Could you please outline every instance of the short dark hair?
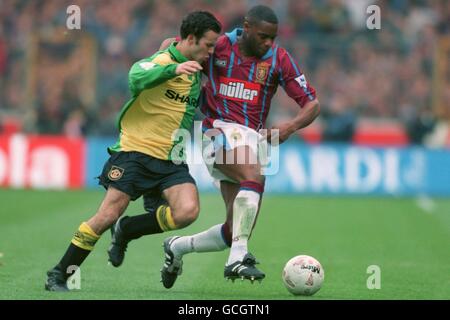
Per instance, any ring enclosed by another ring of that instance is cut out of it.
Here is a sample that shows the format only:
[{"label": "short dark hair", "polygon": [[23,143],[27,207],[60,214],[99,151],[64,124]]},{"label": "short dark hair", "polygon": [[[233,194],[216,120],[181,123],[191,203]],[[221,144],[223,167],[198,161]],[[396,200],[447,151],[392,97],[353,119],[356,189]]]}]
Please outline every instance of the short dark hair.
[{"label": "short dark hair", "polygon": [[182,39],[186,39],[190,33],[193,35],[199,40],[207,31],[213,31],[220,34],[222,28],[220,22],[216,18],[216,17],[209,12],[205,11],[194,11],[187,15],[183,20],[180,29],[180,35]]},{"label": "short dark hair", "polygon": [[248,12],[246,16],[247,21],[250,23],[255,23],[263,21],[268,22],[274,24],[278,24],[278,19],[274,11],[269,7],[262,5],[258,5],[253,7],[248,11]]}]

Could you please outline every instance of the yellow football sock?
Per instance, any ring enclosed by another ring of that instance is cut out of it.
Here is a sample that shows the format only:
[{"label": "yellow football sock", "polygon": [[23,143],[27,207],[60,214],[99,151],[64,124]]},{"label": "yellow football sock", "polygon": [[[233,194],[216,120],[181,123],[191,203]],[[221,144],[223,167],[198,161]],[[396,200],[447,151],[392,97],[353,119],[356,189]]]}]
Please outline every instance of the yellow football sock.
[{"label": "yellow football sock", "polygon": [[78,230],[75,234],[71,242],[76,246],[86,250],[92,251],[94,247],[95,244],[100,237],[100,236],[96,234],[86,222],[83,222],[80,226]]},{"label": "yellow football sock", "polygon": [[157,210],[156,213],[156,217],[159,225],[162,230],[165,231],[174,230],[178,228],[176,225],[172,216],[171,210],[169,206],[165,205],[161,205]]}]

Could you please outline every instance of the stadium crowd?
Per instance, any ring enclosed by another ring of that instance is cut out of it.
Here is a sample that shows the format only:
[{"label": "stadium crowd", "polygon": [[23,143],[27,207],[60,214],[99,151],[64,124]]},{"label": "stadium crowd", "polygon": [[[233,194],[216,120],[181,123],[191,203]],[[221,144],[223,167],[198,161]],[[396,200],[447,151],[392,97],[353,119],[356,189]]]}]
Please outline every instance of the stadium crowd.
[{"label": "stadium crowd", "polygon": [[[413,142],[420,142],[422,136],[414,137],[418,132],[431,130],[437,119],[432,109],[433,64],[437,38],[450,35],[450,2],[442,0],[403,0],[383,1],[357,0],[278,0],[274,1],[152,0],[75,0],[1,0],[0,5],[0,123],[5,131],[15,129],[26,132],[46,134],[63,134],[71,136],[116,134],[115,119],[123,104],[129,98],[127,74],[132,62],[155,53],[163,39],[178,34],[177,26],[187,12],[201,8],[215,13],[227,32],[240,25],[243,17],[249,7],[258,3],[270,5],[276,12],[280,20],[278,43],[287,48],[298,61],[309,81],[316,87],[323,111],[321,121],[324,125],[324,139],[345,140],[351,137],[356,122],[362,118],[393,119],[404,125]],[[283,93],[278,93],[273,102],[270,122],[276,122],[295,114],[297,106]],[[367,6],[374,3],[381,7],[381,30],[369,30],[366,26]],[[66,30],[67,13],[66,9],[72,3],[81,8],[81,30]],[[79,35],[89,35],[94,41],[91,50],[83,53]],[[92,95],[86,92],[86,78],[93,77]],[[84,70],[88,59],[93,59],[94,70]],[[444,101],[450,102],[450,87],[444,89]]]}]

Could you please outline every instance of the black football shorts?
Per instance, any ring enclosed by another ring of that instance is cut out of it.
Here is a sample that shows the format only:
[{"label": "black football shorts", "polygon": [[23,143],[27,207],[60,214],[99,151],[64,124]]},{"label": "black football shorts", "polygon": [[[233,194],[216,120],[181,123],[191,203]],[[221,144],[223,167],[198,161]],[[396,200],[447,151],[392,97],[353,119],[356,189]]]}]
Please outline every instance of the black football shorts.
[{"label": "black football shorts", "polygon": [[102,173],[98,178],[101,185],[106,189],[111,186],[129,195],[131,200],[135,200],[141,196],[147,194],[161,194],[163,190],[175,185],[185,183],[190,183],[195,184],[195,181],[189,172],[188,166],[183,163],[178,165],[169,160],[163,160],[135,151],[127,152],[122,151],[118,152],[113,152],[104,165]]}]

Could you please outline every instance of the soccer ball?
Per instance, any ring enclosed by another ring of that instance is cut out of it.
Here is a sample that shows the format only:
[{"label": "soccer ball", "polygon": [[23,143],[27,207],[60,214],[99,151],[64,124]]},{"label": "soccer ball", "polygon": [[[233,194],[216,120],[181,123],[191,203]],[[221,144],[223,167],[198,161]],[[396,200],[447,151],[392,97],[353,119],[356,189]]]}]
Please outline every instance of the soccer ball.
[{"label": "soccer ball", "polygon": [[282,280],[288,291],[295,295],[313,295],[320,289],[324,280],[324,271],[320,263],[313,257],[306,255],[300,255],[294,257],[287,262],[282,273]]}]

